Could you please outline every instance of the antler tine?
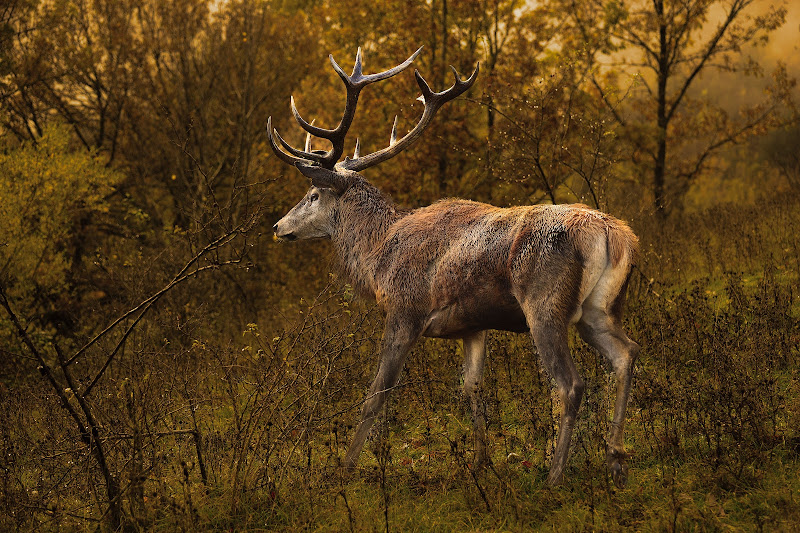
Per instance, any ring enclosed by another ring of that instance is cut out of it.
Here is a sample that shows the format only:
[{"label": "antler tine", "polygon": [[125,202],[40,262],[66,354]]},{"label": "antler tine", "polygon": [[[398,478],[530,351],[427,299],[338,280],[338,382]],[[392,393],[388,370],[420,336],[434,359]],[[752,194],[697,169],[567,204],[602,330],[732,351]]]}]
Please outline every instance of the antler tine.
[{"label": "antler tine", "polygon": [[393,68],[383,72],[369,75],[363,76],[363,85],[390,78],[396,75],[409,67],[421,52],[424,46],[420,46],[407,60]]},{"label": "antler tine", "polygon": [[293,96],[290,97],[290,105],[291,111],[295,119],[302,128],[307,132],[312,135],[323,138],[329,138],[333,131],[314,126],[312,120],[311,124],[304,120],[297,110]]},{"label": "antler tine", "polygon": [[[311,140],[311,136],[310,132],[307,132],[305,141],[304,150],[306,152],[312,152]],[[315,120],[312,120],[311,124],[313,127],[313,124]]]},{"label": "antler tine", "polygon": [[480,64],[478,63],[474,72],[467,80],[462,80],[456,69],[451,64],[450,67],[455,77],[454,84],[448,89],[438,93],[432,91],[427,83],[415,68],[415,76],[422,93],[421,99],[427,107],[429,103],[438,107],[460,95],[471,87],[478,75]]},{"label": "antler tine", "polygon": [[361,47],[358,47],[355,61],[353,71],[350,78],[359,78],[363,75],[362,64],[362,51]]},{"label": "antler tine", "polygon": [[390,137],[390,142],[389,146],[393,146],[397,141],[397,124],[398,118],[396,114],[395,116]]},{"label": "antler tine", "polygon": [[357,137],[356,142],[356,143],[354,151],[353,159],[356,159],[360,157],[360,141]]},{"label": "antler tine", "polygon": [[383,149],[355,160],[346,160],[337,164],[337,167],[355,171],[359,171],[375,165],[393,157],[412,144],[429,124],[437,111],[441,106],[462,94],[472,86],[477,78],[480,67],[479,62],[472,74],[467,80],[462,80],[456,69],[451,66],[455,79],[454,84],[448,89],[438,93],[431,90],[428,84],[416,69],[415,75],[422,94],[422,100],[425,106],[422,116],[416,126],[399,140],[396,140],[396,120],[389,147]]},{"label": "antler tine", "polygon": [[268,118],[266,130],[267,130],[268,138],[271,148],[277,157],[286,163],[293,165],[298,161],[301,161],[301,159],[293,157],[286,153],[278,147],[275,141],[276,132],[272,125],[272,121],[271,116]]},{"label": "antler tine", "polygon": [[325,153],[316,153],[297,149],[293,147],[286,141],[282,137],[276,129],[274,129],[274,133],[281,146],[292,155],[300,159],[318,162],[322,161]]},{"label": "antler tine", "polygon": [[360,89],[369,84],[393,77],[409,67],[425,47],[421,46],[407,59],[402,63],[390,69],[383,72],[367,75],[363,75],[362,71],[363,66],[362,52],[360,46],[358,49],[354,66],[353,72],[349,77],[334,59],[332,54],[329,55],[329,59],[334,69],[348,88]]},{"label": "antler tine", "polygon": [[[269,117],[267,123],[267,132],[270,145],[274,153],[283,161],[289,164],[293,165],[297,162],[307,162],[311,161],[321,163],[325,153],[321,154],[296,149],[287,143],[272,125],[271,117]],[[277,145],[279,144],[290,154],[288,154]],[[275,138],[278,142],[276,144]]]}]

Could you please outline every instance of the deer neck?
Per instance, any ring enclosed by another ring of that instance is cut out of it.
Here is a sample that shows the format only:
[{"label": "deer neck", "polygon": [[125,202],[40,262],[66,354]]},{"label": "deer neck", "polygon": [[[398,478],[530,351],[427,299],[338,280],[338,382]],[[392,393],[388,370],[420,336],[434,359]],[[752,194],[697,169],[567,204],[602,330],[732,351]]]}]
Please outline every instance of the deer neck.
[{"label": "deer neck", "polygon": [[391,200],[378,189],[365,181],[353,186],[342,196],[337,214],[338,219],[331,239],[344,271],[353,287],[361,294],[375,295],[375,279],[374,252],[383,241],[388,229],[400,216]]}]

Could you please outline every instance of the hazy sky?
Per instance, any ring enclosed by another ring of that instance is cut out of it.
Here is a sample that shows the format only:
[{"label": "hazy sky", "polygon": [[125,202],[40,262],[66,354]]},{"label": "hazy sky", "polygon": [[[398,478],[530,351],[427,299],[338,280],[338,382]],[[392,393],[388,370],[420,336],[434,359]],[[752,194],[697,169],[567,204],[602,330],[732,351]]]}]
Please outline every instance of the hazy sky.
[{"label": "hazy sky", "polygon": [[[735,75],[735,83],[727,75],[721,75],[713,71],[709,72],[699,81],[698,88],[702,88],[717,94],[722,101],[729,103],[733,107],[737,107],[742,104],[751,103],[761,98],[764,85],[769,79],[769,74],[775,67],[778,61],[783,61],[787,66],[789,73],[795,77],[800,79],[800,4],[796,0],[787,4],[788,10],[786,22],[783,26],[771,34],[769,42],[764,46],[744,52],[758,59],[764,69],[767,80]],[[767,0],[760,2],[765,7],[777,3]],[[713,29],[716,25],[711,22],[708,29]],[[800,88],[798,88],[795,95],[800,96]]]}]

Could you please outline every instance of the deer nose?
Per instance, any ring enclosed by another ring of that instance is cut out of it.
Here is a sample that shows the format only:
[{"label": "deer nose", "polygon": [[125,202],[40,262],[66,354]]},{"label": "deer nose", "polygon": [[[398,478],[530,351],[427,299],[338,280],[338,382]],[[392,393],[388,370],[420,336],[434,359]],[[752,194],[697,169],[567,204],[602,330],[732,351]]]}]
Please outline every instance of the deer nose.
[{"label": "deer nose", "polygon": [[278,228],[278,224],[276,224],[278,223],[274,224],[272,230],[273,228],[273,232],[277,234]]}]

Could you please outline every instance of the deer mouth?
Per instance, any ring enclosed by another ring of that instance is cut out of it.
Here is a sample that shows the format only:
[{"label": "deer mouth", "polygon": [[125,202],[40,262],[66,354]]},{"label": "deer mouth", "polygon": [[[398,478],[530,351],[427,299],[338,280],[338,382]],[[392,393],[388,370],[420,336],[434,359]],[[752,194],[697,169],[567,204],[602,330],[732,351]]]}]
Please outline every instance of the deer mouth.
[{"label": "deer mouth", "polygon": [[285,234],[283,235],[279,235],[276,233],[274,234],[275,240],[282,241],[293,241],[297,240],[297,236],[292,233]]}]

